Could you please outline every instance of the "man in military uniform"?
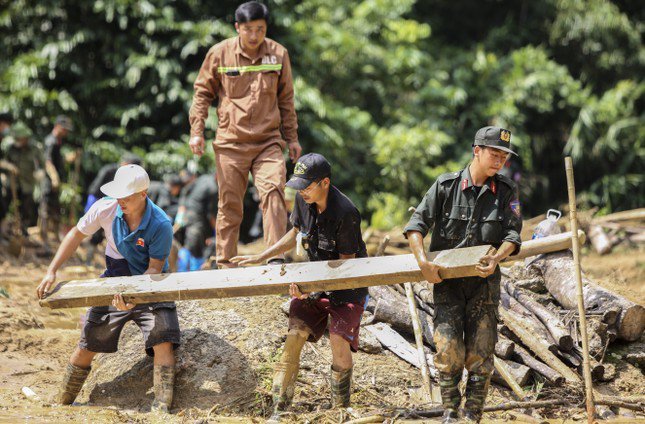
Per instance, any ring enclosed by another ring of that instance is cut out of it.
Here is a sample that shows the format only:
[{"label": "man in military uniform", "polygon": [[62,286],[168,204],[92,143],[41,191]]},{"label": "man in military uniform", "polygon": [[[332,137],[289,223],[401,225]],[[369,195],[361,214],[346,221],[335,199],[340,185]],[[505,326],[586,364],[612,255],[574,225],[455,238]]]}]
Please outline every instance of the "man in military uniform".
[{"label": "man in military uniform", "polygon": [[24,236],[28,236],[28,227],[37,224],[37,208],[34,199],[34,190],[37,183],[35,173],[42,168],[43,161],[40,151],[35,145],[31,143],[32,131],[24,124],[19,122],[14,125],[12,129],[14,141],[9,147],[6,156],[6,160],[17,168],[17,174],[16,185],[19,202],[19,211],[21,215],[22,233]]},{"label": "man in military uniform", "polygon": [[[519,250],[522,221],[515,183],[510,179],[498,173],[510,154],[515,154],[510,148],[511,132],[505,129],[488,126],[477,131],[473,146],[473,160],[464,170],[441,175],[425,195],[406,227],[404,231],[424,277],[432,284],[435,305],[434,336],[437,351],[435,361],[439,374],[445,422],[455,422],[462,399],[458,387],[464,366],[468,371],[462,419],[480,421],[493,367],[494,348],[497,338],[497,309],[499,301],[499,285],[501,276],[498,263]],[[495,253],[482,257],[478,277],[442,280],[440,276],[440,267],[427,260],[422,238],[433,229],[429,251],[434,251],[489,244],[497,249]]]},{"label": "man in military uniform", "polygon": [[[301,350],[307,340],[314,342],[321,338],[327,326],[328,317],[331,316],[329,330],[332,353],[332,364],[330,372],[332,406],[348,407],[350,401],[352,372],[353,366],[352,353],[357,351],[361,316],[367,301],[367,289],[363,288],[306,294],[301,293],[297,285],[291,284],[290,291],[292,298],[289,315],[289,330],[280,362],[276,363],[273,380],[274,421],[279,420],[280,416],[290,405],[298,372]],[[330,182],[331,166],[322,155],[311,153],[301,157],[295,167],[295,173],[286,186],[297,190],[294,209],[290,219],[293,227],[282,239],[259,255],[233,257],[232,262],[242,265],[262,262],[271,257],[282,254],[294,248],[300,239],[310,261],[317,261],[368,257],[360,228],[361,216],[354,204]]]},{"label": "man in military uniform", "polygon": [[[237,37],[225,40],[211,48],[208,52],[194,84],[195,91],[189,117],[191,128],[190,148],[194,154],[201,155],[204,151],[204,129],[210,105],[217,98],[218,127],[213,145],[219,191],[216,245],[218,265],[222,267],[232,267],[231,258],[237,254],[237,246],[243,213],[243,200],[250,172],[260,195],[265,243],[272,246],[285,234],[287,221],[284,194],[286,173],[283,149],[287,146],[293,163],[300,157],[301,149],[298,139],[292,75],[288,52],[282,45],[265,37],[269,18],[268,8],[259,2],[251,1],[239,6],[235,13]],[[267,259],[276,262],[284,261],[279,257]]]},{"label": "man in military uniform", "polygon": [[45,139],[44,144],[46,177],[43,179],[42,188],[42,194],[40,206],[41,230],[41,237],[45,247],[48,247],[50,227],[54,232],[57,241],[58,239],[61,212],[60,197],[60,187],[61,181],[64,175],[64,160],[61,152],[62,142],[73,128],[71,118],[61,115],[56,118],[54,126],[51,132]]},{"label": "man in military uniform", "polygon": [[[182,190],[177,216],[181,216],[181,221],[177,222],[179,229],[176,234],[183,245],[182,251],[178,254],[182,257],[186,257],[191,264],[188,269],[181,268],[181,271],[196,270],[203,264],[206,242],[214,233],[218,211],[217,206],[217,194],[218,190],[215,173],[209,173],[199,177],[190,185],[188,190]],[[183,251],[184,248],[189,252]]]}]

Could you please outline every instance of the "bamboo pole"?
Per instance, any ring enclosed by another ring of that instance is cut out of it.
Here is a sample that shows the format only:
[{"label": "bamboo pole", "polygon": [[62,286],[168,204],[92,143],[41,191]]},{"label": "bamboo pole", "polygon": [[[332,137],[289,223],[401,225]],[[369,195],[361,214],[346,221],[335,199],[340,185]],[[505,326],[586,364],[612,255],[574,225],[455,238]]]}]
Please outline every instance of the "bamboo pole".
[{"label": "bamboo pole", "polygon": [[495,368],[500,375],[508,385],[515,394],[520,400],[524,399],[525,395],[524,391],[517,382],[504,362],[495,355],[493,355],[494,363]]},{"label": "bamboo pole", "polygon": [[[593,396],[592,378],[590,368],[589,351],[587,329],[580,262],[580,245],[577,237],[572,237],[572,242],[577,288],[577,299],[583,350],[583,370],[585,385],[586,398],[587,420],[589,424],[594,423],[595,412]],[[571,229],[572,234],[577,234],[578,225],[576,199],[574,178],[572,161],[571,157],[565,157],[565,164],[569,202]]]},{"label": "bamboo pole", "polygon": [[430,378],[430,374],[425,354],[421,324],[418,313],[414,294],[411,283],[407,282],[404,285],[413,327],[416,343],[417,351],[421,368],[422,380],[429,399],[434,403],[435,401],[433,394],[433,387]]}]

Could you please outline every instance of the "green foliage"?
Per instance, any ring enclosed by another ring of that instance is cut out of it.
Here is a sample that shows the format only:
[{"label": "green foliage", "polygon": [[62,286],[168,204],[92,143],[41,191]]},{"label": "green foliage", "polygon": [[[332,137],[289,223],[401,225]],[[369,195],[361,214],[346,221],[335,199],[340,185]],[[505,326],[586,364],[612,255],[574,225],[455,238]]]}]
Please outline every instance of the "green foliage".
[{"label": "green foliage", "polygon": [[[643,26],[643,10],[624,0],[549,0],[538,2],[502,0],[461,1],[367,0],[352,2],[337,0],[269,0],[273,18],[268,35],[288,47],[293,64],[300,139],[305,151],[320,151],[333,162],[333,182],[346,192],[373,223],[381,227],[404,223],[409,205],[415,205],[439,174],[464,167],[471,158],[470,144],[478,127],[494,123],[511,129],[523,170],[521,185],[523,207],[530,215],[565,200],[563,156],[570,153],[575,159],[578,190],[589,204],[617,210],[644,204],[642,170],[637,167],[643,156]],[[207,50],[214,44],[235,34],[231,16],[240,1],[166,0],[44,0],[37,2],[18,0],[6,2],[0,16],[4,52],[0,59],[0,110],[8,109],[34,130],[38,141],[50,130],[52,117],[63,111],[74,118],[76,129],[69,144],[83,148],[83,171],[90,176],[104,163],[117,162],[126,150],[140,154],[154,179],[178,170],[194,159],[187,146],[192,85]],[[203,172],[214,168],[211,150],[197,162]],[[216,124],[212,112],[205,135],[212,140]]]}]

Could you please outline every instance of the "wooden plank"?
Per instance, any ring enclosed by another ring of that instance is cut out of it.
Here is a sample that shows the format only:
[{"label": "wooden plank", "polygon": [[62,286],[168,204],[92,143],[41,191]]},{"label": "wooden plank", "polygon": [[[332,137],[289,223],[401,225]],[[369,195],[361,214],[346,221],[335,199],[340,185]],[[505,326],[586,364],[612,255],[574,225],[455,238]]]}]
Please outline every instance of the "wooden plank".
[{"label": "wooden plank", "polygon": [[[199,271],[183,273],[146,275],[79,280],[60,283],[55,290],[40,302],[41,306],[55,308],[110,305],[114,295],[120,293],[127,302],[141,303],[197,299],[286,294],[291,283],[297,283],[304,292],[324,291],[396,284],[411,281],[424,280],[413,255],[396,256],[287,264],[280,266],[261,266],[245,268]],[[431,260],[445,268],[441,273],[442,278],[457,278],[477,275],[476,266],[481,258],[493,248],[488,245],[435,252],[428,255]]]},{"label": "wooden plank", "polygon": [[[563,233],[557,234],[541,238],[525,241],[522,242],[521,250],[516,254],[505,259],[504,262],[520,260],[528,257],[540,254],[549,253],[570,249],[572,245],[572,241],[571,232],[565,232]],[[581,245],[585,243],[585,234],[582,230],[578,230],[578,238]]]},{"label": "wooden plank", "polygon": [[[366,330],[376,337],[382,345],[392,352],[400,358],[417,368],[421,368],[420,363],[420,358],[415,348],[404,338],[389,325],[385,323],[376,323],[378,324],[368,325],[361,328]],[[429,373],[431,378],[438,379],[438,372],[435,367],[432,355],[428,354],[426,357]]]}]

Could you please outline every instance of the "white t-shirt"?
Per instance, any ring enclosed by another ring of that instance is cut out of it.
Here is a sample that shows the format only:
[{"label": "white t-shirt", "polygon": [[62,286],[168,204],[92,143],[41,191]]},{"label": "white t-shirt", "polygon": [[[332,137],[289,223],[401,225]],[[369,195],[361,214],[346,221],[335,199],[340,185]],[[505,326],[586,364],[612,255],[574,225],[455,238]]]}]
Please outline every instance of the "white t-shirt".
[{"label": "white t-shirt", "polygon": [[117,211],[118,201],[113,198],[105,197],[95,202],[86,213],[79,221],[76,228],[82,233],[89,236],[93,234],[101,228],[103,228],[107,242],[105,255],[115,259],[122,259],[123,257],[118,251],[113,237],[112,226]]}]

